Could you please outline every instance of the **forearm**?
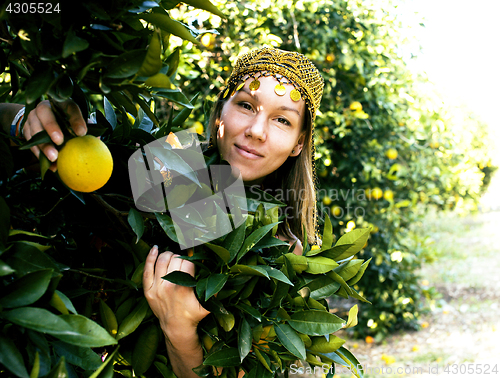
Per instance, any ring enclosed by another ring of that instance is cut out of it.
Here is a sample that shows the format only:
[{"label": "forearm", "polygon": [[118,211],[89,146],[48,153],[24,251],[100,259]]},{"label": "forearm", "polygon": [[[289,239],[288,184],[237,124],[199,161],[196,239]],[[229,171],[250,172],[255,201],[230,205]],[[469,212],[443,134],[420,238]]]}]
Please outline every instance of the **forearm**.
[{"label": "forearm", "polygon": [[202,364],[203,360],[203,351],[196,329],[191,329],[190,331],[183,329],[178,329],[178,335],[171,334],[167,336],[165,332],[165,337],[168,356],[174,372],[178,378],[199,378],[198,376],[192,369]]},{"label": "forearm", "polygon": [[8,103],[2,103],[0,106],[0,126],[2,130],[8,134],[10,134],[10,127],[14,118],[19,111],[23,108],[23,105]]}]

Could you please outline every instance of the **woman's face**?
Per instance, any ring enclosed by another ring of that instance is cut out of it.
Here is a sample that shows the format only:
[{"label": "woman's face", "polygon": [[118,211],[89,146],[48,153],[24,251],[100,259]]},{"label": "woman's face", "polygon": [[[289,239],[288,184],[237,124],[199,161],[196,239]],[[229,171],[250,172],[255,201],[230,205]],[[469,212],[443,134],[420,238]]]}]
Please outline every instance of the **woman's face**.
[{"label": "woman's face", "polygon": [[291,156],[297,156],[302,150],[305,138],[305,132],[303,126],[306,108],[304,100],[294,102],[289,95],[290,91],[294,89],[291,84],[284,84],[287,91],[284,96],[279,96],[273,91],[278,82],[273,76],[259,77],[260,88],[252,92],[248,87],[253,78],[247,80],[244,87],[227,100],[222,109],[217,136],[217,144],[222,157],[241,172],[243,181],[248,184],[260,183],[269,174],[277,169]]}]

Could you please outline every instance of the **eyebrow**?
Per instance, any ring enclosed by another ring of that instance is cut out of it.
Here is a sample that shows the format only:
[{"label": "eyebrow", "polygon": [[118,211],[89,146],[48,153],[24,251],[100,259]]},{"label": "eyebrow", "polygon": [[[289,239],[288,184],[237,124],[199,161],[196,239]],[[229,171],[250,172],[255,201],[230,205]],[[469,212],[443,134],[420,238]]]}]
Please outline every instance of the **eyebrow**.
[{"label": "eyebrow", "polygon": [[[278,110],[289,111],[297,113],[299,116],[300,118],[301,114],[297,109],[283,105],[279,107]],[[244,92],[251,96],[255,98],[255,100],[259,101],[258,95],[255,93],[251,93],[253,92],[248,89],[249,88],[243,87],[240,91]]]}]

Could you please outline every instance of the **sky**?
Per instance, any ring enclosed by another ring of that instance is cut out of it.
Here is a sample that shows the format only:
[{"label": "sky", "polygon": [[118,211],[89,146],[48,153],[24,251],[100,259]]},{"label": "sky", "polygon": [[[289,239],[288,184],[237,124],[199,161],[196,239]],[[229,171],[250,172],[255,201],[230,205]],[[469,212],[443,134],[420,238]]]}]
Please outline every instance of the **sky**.
[{"label": "sky", "polygon": [[461,0],[408,0],[405,12],[415,12],[424,17],[425,28],[420,28],[418,35],[423,49],[417,61],[422,69],[426,71],[429,77],[446,97],[453,101],[460,101],[466,104],[484,120],[489,124],[499,139],[500,137],[500,119],[498,115],[500,99],[500,32],[498,26],[498,16],[500,9],[500,0],[477,0],[473,2]]}]

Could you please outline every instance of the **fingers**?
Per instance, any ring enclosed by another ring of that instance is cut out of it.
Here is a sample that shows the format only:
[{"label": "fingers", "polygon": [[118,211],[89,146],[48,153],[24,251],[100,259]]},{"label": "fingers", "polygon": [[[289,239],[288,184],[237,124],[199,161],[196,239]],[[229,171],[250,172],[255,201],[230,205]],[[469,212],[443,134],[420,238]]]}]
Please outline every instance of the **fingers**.
[{"label": "fingers", "polygon": [[[48,101],[44,101],[39,104],[35,109],[35,114],[38,119],[38,125],[35,124],[30,127],[40,126],[36,130],[41,131],[43,127],[47,132],[53,142],[58,145],[62,144],[64,140],[64,137],[60,127],[57,122],[54,114]],[[33,112],[29,114],[31,116]]]},{"label": "fingers", "polygon": [[64,111],[73,130],[77,136],[84,136],[87,132],[87,128],[85,120],[84,120],[80,109],[76,103],[71,100],[67,100],[60,104],[61,109]]},{"label": "fingers", "polygon": [[158,247],[155,245],[150,251],[146,259],[143,275],[143,286],[145,291],[149,290],[153,285],[154,281],[154,277],[155,265],[158,253]]}]

